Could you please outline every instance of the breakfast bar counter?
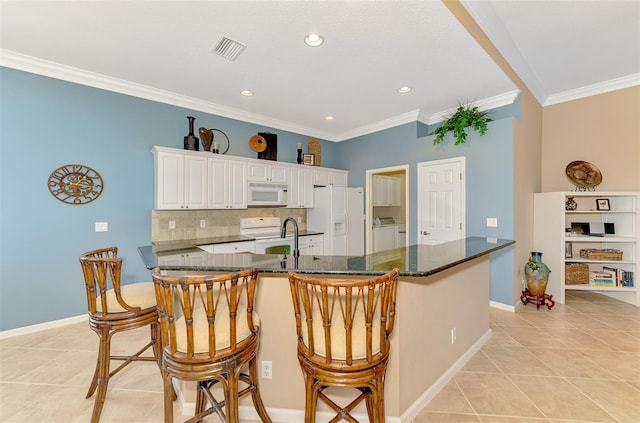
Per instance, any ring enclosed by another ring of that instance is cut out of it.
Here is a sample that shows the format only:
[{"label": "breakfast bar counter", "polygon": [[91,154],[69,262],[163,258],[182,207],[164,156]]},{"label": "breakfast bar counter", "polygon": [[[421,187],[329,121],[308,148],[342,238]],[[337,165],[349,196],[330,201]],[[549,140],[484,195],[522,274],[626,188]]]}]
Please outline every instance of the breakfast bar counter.
[{"label": "breakfast bar counter", "polygon": [[[156,243],[150,246],[139,247],[139,252],[145,265],[150,270],[158,266],[161,270],[213,271],[237,271],[249,268],[256,268],[262,273],[286,273],[291,270],[301,273],[347,275],[381,275],[394,268],[398,268],[401,276],[423,277],[430,276],[463,263],[512,245],[515,241],[502,239],[491,239],[480,237],[470,237],[436,245],[416,245],[360,256],[340,256],[302,255],[296,258],[291,255],[277,254],[255,254],[251,253],[219,254],[208,253],[200,249],[196,241],[173,241]],[[178,258],[188,256],[192,259],[187,261]]]},{"label": "breakfast bar counter", "polygon": [[[260,387],[262,398],[273,421],[290,423],[304,421],[304,382],[297,358],[295,323],[287,272],[291,270],[301,273],[322,275],[327,278],[361,278],[383,274],[396,267],[400,270],[395,327],[390,339],[391,349],[385,382],[385,410],[388,423],[409,423],[453,376],[482,346],[492,336],[489,324],[489,300],[490,254],[510,247],[516,241],[501,239],[471,237],[436,245],[417,245],[361,256],[340,256],[302,255],[297,258],[287,255],[239,253],[235,254],[212,254],[199,249],[197,243],[182,243],[182,250],[162,243],[138,248],[145,265],[150,270],[156,267],[169,272],[228,272],[257,267],[260,273],[255,308],[260,317],[261,335],[258,363],[269,360],[272,364],[272,379],[260,378]],[[250,402],[241,402],[241,419],[259,420]],[[356,408],[355,417],[366,422],[366,409]],[[186,412],[193,405],[187,395],[181,398]],[[325,408],[319,407],[319,421],[325,421]],[[348,394],[340,392],[346,404],[352,397]]]}]

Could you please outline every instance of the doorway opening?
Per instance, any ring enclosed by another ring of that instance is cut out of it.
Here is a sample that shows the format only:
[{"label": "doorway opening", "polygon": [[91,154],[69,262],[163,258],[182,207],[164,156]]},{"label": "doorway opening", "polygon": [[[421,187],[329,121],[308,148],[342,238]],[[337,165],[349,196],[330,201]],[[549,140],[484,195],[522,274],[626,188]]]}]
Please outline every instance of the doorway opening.
[{"label": "doorway opening", "polygon": [[366,170],[366,203],[365,222],[366,254],[384,250],[407,246],[409,241],[409,209],[408,205],[409,199],[409,165],[404,165]]}]

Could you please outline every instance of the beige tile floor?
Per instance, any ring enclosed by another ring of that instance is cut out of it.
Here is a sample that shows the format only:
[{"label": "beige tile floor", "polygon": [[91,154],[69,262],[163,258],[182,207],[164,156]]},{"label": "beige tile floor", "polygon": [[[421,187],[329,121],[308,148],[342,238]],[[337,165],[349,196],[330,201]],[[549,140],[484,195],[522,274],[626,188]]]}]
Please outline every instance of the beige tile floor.
[{"label": "beige tile floor", "polygon": [[[512,313],[491,308],[492,338],[442,390],[415,419],[414,423],[450,422],[471,423],[560,423],[597,422],[640,423],[640,309],[593,293],[575,291],[569,295],[565,305],[558,304],[550,311],[529,305]],[[54,423],[89,422],[94,398],[84,399],[95,364],[98,337],[83,323],[0,341],[0,422],[13,423]],[[162,385],[157,368],[151,363],[133,363],[111,381],[101,423],[157,423],[162,421]],[[114,351],[128,350],[143,337],[139,332],[114,336]],[[218,422],[212,416],[206,422]]]}]

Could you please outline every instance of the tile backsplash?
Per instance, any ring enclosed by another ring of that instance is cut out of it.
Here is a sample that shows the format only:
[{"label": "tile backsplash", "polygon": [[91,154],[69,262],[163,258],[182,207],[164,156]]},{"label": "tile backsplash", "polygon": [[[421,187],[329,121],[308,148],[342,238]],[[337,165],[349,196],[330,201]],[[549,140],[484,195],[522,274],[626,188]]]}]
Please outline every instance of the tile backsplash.
[{"label": "tile backsplash", "polygon": [[[224,210],[152,210],[152,229],[151,234],[152,242],[205,238],[239,234],[239,224],[240,218],[255,217],[279,217],[283,221],[286,217],[290,216],[295,218],[301,230],[306,229],[306,209],[294,209],[272,207],[268,208],[256,208]],[[200,220],[205,220],[205,228],[200,227]],[[170,229],[170,221],[175,221],[175,228]]]}]

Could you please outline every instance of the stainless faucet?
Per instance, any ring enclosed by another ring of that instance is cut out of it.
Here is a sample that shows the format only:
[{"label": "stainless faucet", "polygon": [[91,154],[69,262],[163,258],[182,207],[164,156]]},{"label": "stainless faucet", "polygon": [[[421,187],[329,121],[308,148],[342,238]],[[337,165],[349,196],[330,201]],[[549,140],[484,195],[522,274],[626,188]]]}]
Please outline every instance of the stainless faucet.
[{"label": "stainless faucet", "polygon": [[280,237],[285,239],[286,233],[286,228],[288,221],[292,222],[294,229],[294,248],[292,253],[294,257],[298,258],[300,254],[299,249],[298,238],[299,240],[298,226],[296,220],[292,217],[287,217],[284,221],[282,225]]}]

